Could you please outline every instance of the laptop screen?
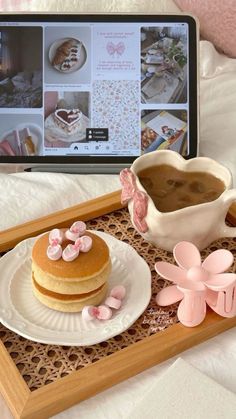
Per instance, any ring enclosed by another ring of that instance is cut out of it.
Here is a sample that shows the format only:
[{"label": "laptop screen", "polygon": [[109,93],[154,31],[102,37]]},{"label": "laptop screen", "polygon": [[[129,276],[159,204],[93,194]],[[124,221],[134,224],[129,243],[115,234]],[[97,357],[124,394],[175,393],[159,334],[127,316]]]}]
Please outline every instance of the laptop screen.
[{"label": "laptop screen", "polygon": [[23,161],[27,159],[33,161],[57,161],[53,158],[71,158],[75,162],[77,157],[111,157],[133,159],[142,154],[159,149],[172,149],[187,157],[196,154],[197,129],[196,122],[191,123],[196,107],[196,31],[192,27],[194,20],[185,16],[139,17],[103,17],[67,15],[67,17],[22,15],[22,16],[5,15],[0,24],[0,156],[2,162],[8,156],[7,161]]}]

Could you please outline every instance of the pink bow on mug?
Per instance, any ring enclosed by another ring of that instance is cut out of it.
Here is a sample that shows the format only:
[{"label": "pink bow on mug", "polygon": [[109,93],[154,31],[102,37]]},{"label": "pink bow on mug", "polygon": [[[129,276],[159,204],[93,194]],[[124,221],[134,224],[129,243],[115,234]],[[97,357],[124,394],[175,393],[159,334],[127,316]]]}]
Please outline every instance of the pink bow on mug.
[{"label": "pink bow on mug", "polygon": [[123,188],[122,189],[121,199],[122,205],[133,199],[133,222],[136,228],[139,232],[144,233],[149,229],[145,220],[147,213],[148,198],[146,193],[138,190],[136,184],[135,176],[130,169],[126,168],[120,172],[120,180]]}]

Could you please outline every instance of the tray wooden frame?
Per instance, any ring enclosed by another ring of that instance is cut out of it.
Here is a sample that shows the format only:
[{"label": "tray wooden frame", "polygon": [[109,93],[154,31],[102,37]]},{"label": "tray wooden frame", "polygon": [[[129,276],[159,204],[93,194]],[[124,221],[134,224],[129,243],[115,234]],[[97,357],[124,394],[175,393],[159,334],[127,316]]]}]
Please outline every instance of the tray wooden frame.
[{"label": "tray wooden frame", "polygon": [[[223,318],[211,311],[207,315],[203,323],[196,328],[187,328],[179,324],[174,325],[163,331],[146,338],[96,362],[36,390],[31,392],[18,370],[2,342],[0,340],[0,390],[14,417],[18,419],[45,419],[122,381],[175,355],[218,334],[236,325],[236,318]],[[58,212],[7,230],[0,233],[0,251],[6,251],[13,247],[20,241],[31,236],[39,234],[53,227],[64,227],[75,220],[80,219],[85,221],[122,208],[120,201],[120,191],[118,191]],[[231,223],[236,224],[236,206],[233,205],[228,216]]]}]

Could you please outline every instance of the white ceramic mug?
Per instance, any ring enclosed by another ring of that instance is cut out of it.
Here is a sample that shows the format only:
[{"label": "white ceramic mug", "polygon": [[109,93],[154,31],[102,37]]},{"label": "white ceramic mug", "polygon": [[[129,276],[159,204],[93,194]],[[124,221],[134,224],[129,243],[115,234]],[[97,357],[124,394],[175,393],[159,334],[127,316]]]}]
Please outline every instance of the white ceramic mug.
[{"label": "white ceramic mug", "polygon": [[[212,159],[205,157],[197,157],[186,161],[182,156],[173,151],[167,150],[161,150],[145,154],[135,160],[130,169],[124,169],[120,175],[121,182],[123,186],[122,193],[122,202],[128,202],[128,207],[132,223],[136,230],[142,235],[144,239],[160,248],[171,251],[177,243],[184,240],[192,242],[201,250],[217,239],[225,237],[236,237],[236,227],[230,227],[226,225],[225,218],[230,206],[236,199],[236,189],[231,189],[232,185],[232,176],[228,169]],[[163,165],[163,164],[172,166],[179,170],[187,172],[200,172],[209,173],[223,181],[225,188],[224,192],[214,201],[204,203],[179,209],[171,212],[160,212],[155,206],[153,201],[140,182],[137,174],[142,170],[152,166]]]}]

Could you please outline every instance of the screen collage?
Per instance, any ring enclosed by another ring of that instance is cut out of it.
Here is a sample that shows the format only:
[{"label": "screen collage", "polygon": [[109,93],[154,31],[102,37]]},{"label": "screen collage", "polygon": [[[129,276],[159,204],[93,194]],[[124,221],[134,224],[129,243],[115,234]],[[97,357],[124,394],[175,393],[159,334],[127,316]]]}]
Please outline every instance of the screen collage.
[{"label": "screen collage", "polygon": [[188,29],[186,23],[153,24],[146,26],[142,23],[106,23],[54,24],[48,23],[0,24],[0,156],[73,156],[79,155],[124,156],[135,156],[159,149],[172,149],[184,155],[188,154]]}]

